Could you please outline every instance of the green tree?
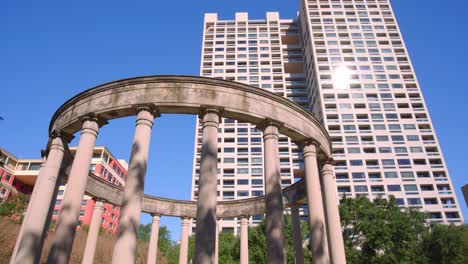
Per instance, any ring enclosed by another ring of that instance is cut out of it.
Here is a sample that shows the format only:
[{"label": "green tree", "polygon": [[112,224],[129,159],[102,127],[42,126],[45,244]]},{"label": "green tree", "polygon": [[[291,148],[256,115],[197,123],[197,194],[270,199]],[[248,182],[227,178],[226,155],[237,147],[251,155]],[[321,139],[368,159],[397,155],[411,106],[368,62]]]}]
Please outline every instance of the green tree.
[{"label": "green tree", "polygon": [[240,240],[238,236],[234,236],[233,233],[229,232],[220,232],[219,235],[219,246],[218,248],[219,252],[218,259],[219,263],[228,264],[232,264],[239,263],[240,255]]},{"label": "green tree", "polygon": [[11,196],[7,198],[9,199],[3,200],[5,201],[0,202],[0,216],[7,216],[12,220],[17,223],[21,223],[23,219],[27,204],[26,200],[24,198],[17,196]]},{"label": "green tree", "polygon": [[262,221],[258,226],[254,227],[249,227],[248,232],[249,255],[249,263],[253,264],[257,263],[259,264],[266,263],[266,238],[264,230],[265,230],[265,221]]},{"label": "green tree", "polygon": [[141,224],[139,225],[138,232],[138,238],[139,240],[148,241],[150,240],[151,232],[151,223],[145,225]]},{"label": "green tree", "polygon": [[178,262],[179,248],[170,238],[170,232],[167,228],[166,226],[161,226],[159,230],[158,248],[159,248],[161,254],[166,257],[167,262],[171,264],[177,264]]},{"label": "green tree", "polygon": [[426,219],[425,214],[413,210],[401,209],[396,203],[393,196],[389,200],[383,199],[378,199],[373,202],[364,197],[359,197],[355,199],[343,198],[340,208],[340,215],[343,228],[343,236],[345,239],[346,254],[348,263],[426,263],[420,241],[420,237],[426,229],[425,224]]},{"label": "green tree", "polygon": [[193,260],[195,252],[195,244],[196,238],[195,234],[194,234],[189,237],[188,254],[188,261]]},{"label": "green tree", "polygon": [[[240,242],[239,237],[234,236],[231,232],[220,232],[218,240],[219,245],[218,246],[218,262],[225,264],[232,264],[239,263],[240,253]],[[189,236],[188,257],[188,261],[193,260],[195,251],[195,241],[196,239],[195,235]]]},{"label": "green tree", "polygon": [[[249,263],[254,264],[259,263],[266,263],[266,238],[265,231],[266,225],[265,220],[258,225],[254,227],[250,227],[248,232],[249,234]],[[294,263],[294,253],[292,231],[292,220],[290,215],[285,215],[284,218],[286,254],[287,259],[287,263]],[[309,233],[308,224],[305,222],[301,222],[301,226],[302,240],[305,241]],[[303,250],[306,263],[310,263],[310,249],[304,248]]]},{"label": "green tree", "polygon": [[463,243],[464,227],[451,225],[441,225],[437,224],[432,227],[430,231],[426,232],[423,238],[423,246],[426,256],[431,264],[460,264],[464,263],[463,248]]},{"label": "green tree", "polygon": [[158,248],[159,248],[161,252],[167,252],[173,247],[173,243],[170,238],[170,232],[167,228],[166,226],[162,226],[159,228],[158,239]]}]

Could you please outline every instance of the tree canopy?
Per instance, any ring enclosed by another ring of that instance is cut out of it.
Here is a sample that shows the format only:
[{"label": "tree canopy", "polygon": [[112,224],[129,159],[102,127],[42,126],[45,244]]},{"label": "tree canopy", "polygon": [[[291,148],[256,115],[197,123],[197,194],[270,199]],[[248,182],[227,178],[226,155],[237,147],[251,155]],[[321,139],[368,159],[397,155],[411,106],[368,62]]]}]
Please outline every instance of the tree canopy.
[{"label": "tree canopy", "polygon": [[396,204],[394,197],[387,199],[377,199],[372,202],[363,196],[353,199],[345,198],[341,201],[340,210],[340,216],[343,229],[343,236],[345,243],[347,263],[454,263],[452,264],[463,263],[463,245],[462,241],[463,227],[449,226],[436,224],[428,225],[426,214],[415,210],[403,209]]},{"label": "tree canopy", "polygon": [[[371,201],[364,197],[353,198],[345,198],[341,201],[340,214],[347,260],[349,264],[359,263],[382,264],[390,263],[443,264],[464,264],[463,227],[451,225],[429,224],[427,220],[427,215],[415,210],[403,209],[397,205],[393,197]],[[249,263],[254,264],[266,263],[266,251],[265,220],[258,225],[250,227],[248,232],[249,248]],[[239,263],[240,249],[240,240],[230,232],[219,232],[219,263],[226,264]],[[160,228],[158,246],[161,254],[165,257],[168,263],[178,264],[179,245],[170,240],[170,233],[164,225]],[[291,222],[291,215],[285,215],[285,238],[287,263],[294,263],[294,253]],[[151,231],[151,224],[140,225],[138,237],[143,240],[149,240]],[[301,221],[302,240],[307,243],[309,230],[307,221]],[[195,248],[195,234],[189,238],[189,261],[193,259]],[[310,249],[304,248],[305,263],[311,263]],[[468,231],[465,231],[467,241],[468,243]]]}]

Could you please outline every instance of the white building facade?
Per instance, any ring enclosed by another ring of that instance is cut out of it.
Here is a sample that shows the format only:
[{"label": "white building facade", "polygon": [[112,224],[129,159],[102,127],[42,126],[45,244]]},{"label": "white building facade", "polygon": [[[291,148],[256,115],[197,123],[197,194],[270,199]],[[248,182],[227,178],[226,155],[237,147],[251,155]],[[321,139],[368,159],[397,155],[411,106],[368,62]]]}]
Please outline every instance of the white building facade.
[{"label": "white building facade", "polygon": [[[216,14],[205,14],[200,75],[242,82],[286,97],[315,114],[328,130],[332,139],[338,195],[351,197],[363,195],[371,199],[393,195],[399,205],[414,208],[427,212],[431,221],[445,223],[463,223],[463,219],[443,156],[416,77],[394,15],[388,0],[300,0],[299,16],[294,19],[281,19],[278,13],[266,13],[266,20],[248,20],[248,13],[236,13],[234,20],[219,20]],[[218,163],[218,200],[239,199],[263,195],[263,152],[262,133],[253,126],[225,118],[219,128]],[[279,146],[282,186],[286,187],[302,177],[301,150],[286,137],[280,137]],[[191,199],[196,200],[201,143],[200,126],[198,122],[195,134],[194,164]],[[221,230],[237,233],[240,224],[238,219],[221,219],[219,225]],[[251,216],[250,224],[261,222],[263,216]]]}]

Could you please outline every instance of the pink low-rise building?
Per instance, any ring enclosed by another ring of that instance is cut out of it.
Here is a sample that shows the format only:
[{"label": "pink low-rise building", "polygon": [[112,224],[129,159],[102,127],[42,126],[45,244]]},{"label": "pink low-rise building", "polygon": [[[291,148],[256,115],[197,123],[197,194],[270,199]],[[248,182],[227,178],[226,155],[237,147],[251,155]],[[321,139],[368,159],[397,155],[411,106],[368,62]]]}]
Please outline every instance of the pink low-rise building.
[{"label": "pink low-rise building", "polygon": [[[29,199],[36,181],[42,161],[41,159],[22,159],[18,158],[6,150],[0,147],[0,151],[2,154],[0,158],[0,199],[5,200],[12,196],[20,196]],[[128,165],[126,161],[116,159],[106,147],[102,146],[98,146],[94,148],[93,156],[90,168],[90,172],[101,177],[111,184],[124,187],[127,174]],[[118,221],[120,214],[120,207],[109,204],[104,204],[104,209],[101,222],[101,227],[110,232],[115,233],[118,227]],[[90,224],[95,201],[90,196],[84,195],[82,203],[82,209],[80,213],[79,224],[85,226]],[[60,210],[63,197],[66,190],[66,185],[59,186],[59,188],[51,220],[56,221]],[[72,154],[76,153],[76,147],[69,147]]]}]

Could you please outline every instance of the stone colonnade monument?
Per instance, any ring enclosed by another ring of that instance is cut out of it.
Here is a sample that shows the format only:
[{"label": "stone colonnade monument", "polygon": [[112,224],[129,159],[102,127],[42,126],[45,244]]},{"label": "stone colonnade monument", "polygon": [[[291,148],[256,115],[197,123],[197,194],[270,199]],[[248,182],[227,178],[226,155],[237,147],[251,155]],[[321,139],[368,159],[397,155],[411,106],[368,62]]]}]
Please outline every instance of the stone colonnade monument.
[{"label": "stone colonnade monument", "polygon": [[[328,263],[341,264],[346,262],[339,217],[336,184],[334,178],[330,139],[325,129],[313,115],[287,99],[264,90],[235,82],[195,76],[145,76],[111,82],[86,90],[67,101],[56,111],[50,123],[47,150],[16,244],[11,263],[26,264],[39,262],[49,224],[51,209],[55,203],[56,193],[63,177],[68,177],[67,185],[48,257],[48,263],[68,263],[78,222],[82,197],[86,194],[92,196],[96,201],[82,263],[92,263],[94,256],[104,201],[121,207],[120,223],[112,258],[112,263],[130,264],[135,262],[137,233],[141,211],[154,215],[147,263],[155,263],[160,216],[173,216],[182,218],[182,231],[179,264],[187,264],[189,223],[191,218],[197,221],[194,264],[217,263],[217,220],[224,218],[238,217],[241,223],[240,238],[240,264],[248,264],[248,216],[266,213],[267,263],[286,263],[283,211],[290,207],[293,218],[293,232],[296,263],[303,263],[302,240],[300,236],[298,206],[307,202],[309,214],[310,238],[313,263]],[[151,133],[156,117],[166,113],[179,114],[195,114],[201,118],[203,135],[199,183],[198,201],[182,201],[144,195],[144,186]],[[218,128],[221,118],[230,118],[254,124],[263,131],[265,196],[231,201],[217,201],[217,154]],[[88,171],[99,129],[113,119],[136,115],[136,125],[125,188],[111,185]],[[304,163],[304,179],[282,190],[280,179],[280,163],[278,149],[279,133],[288,136],[302,148]],[[72,134],[81,131],[77,153],[72,157],[68,149]]]}]

